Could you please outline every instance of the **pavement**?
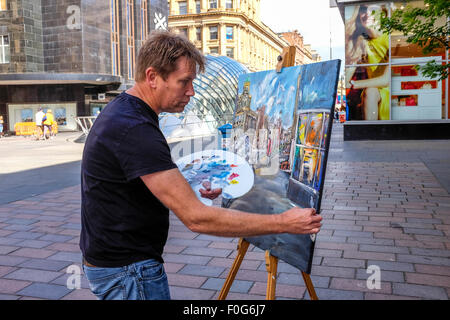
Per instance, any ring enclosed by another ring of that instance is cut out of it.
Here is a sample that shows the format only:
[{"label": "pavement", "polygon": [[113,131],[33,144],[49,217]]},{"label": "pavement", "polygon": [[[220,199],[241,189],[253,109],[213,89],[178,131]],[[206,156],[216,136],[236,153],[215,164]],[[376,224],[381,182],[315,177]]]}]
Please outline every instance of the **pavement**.
[{"label": "pavement", "polygon": [[[319,299],[325,300],[420,299],[450,299],[450,140],[406,141],[343,141],[342,125],[336,123],[333,129],[322,203],[323,227],[317,237],[311,277]],[[36,141],[22,137],[0,138],[0,299],[90,300],[95,299],[83,274],[79,275],[81,255],[78,245],[80,228],[80,165],[83,143],[76,143],[80,133],[60,133],[54,140]],[[217,297],[236,255],[237,238],[224,238],[190,232],[171,212],[169,236],[163,257],[173,300],[213,300]],[[264,252],[251,245],[226,299],[265,299],[267,277]],[[300,271],[280,260],[278,267],[276,299],[309,299]],[[378,271],[381,278],[380,286],[371,286]]]}]

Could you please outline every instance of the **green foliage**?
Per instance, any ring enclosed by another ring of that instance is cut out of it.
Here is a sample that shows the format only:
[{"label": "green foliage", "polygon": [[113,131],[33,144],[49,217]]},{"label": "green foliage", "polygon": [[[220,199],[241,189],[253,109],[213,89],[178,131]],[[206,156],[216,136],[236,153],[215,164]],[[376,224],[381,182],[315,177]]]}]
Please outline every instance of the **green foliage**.
[{"label": "green foliage", "polygon": [[[450,0],[424,0],[425,5],[424,8],[414,8],[408,5],[403,9],[393,11],[390,18],[384,15],[380,17],[380,31],[391,33],[394,31],[402,32],[407,38],[407,43],[416,44],[422,48],[423,54],[427,55],[437,51],[437,49],[445,48],[445,50],[449,50],[450,28],[448,21],[450,14]],[[450,68],[450,64],[437,63],[433,60],[422,66],[417,67],[425,76],[432,77],[439,77],[440,80],[448,78]],[[445,17],[446,23],[440,26],[435,24],[437,19]]]}]

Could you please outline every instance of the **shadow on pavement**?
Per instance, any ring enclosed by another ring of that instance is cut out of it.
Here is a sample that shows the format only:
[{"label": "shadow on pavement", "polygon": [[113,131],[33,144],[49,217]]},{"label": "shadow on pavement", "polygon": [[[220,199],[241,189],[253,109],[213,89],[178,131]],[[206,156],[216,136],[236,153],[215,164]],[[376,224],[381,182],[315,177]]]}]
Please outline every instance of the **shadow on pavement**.
[{"label": "shadow on pavement", "polygon": [[20,200],[56,190],[80,184],[80,179],[81,161],[73,161],[71,162],[38,168],[5,174],[0,174],[0,204],[4,204]]}]

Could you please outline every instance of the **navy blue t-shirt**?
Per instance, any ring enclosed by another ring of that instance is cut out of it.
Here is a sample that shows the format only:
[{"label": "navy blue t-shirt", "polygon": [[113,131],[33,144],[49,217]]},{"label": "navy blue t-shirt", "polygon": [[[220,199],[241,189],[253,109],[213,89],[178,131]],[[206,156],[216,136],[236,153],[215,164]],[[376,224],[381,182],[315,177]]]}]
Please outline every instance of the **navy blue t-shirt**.
[{"label": "navy blue t-shirt", "polygon": [[81,168],[81,193],[82,197],[81,216],[82,225],[80,243],[81,250],[87,262],[100,267],[121,267],[141,260],[154,259],[163,262],[162,253],[167,237],[169,225],[169,210],[153,195],[140,178],[143,175],[176,168],[172,160],[169,147],[159,127],[157,114],[143,100],[123,92],[104,108],[95,121],[85,143]]}]

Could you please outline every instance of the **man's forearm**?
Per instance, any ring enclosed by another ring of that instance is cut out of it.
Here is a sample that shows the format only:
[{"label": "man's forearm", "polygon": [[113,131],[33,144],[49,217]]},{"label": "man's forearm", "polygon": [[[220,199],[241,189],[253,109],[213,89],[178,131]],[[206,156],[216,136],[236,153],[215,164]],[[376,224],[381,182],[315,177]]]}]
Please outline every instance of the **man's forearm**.
[{"label": "man's forearm", "polygon": [[282,216],[274,214],[269,215],[248,213],[240,211],[215,207],[203,206],[200,212],[192,212],[189,216],[192,218],[187,225],[189,229],[195,232],[227,237],[235,237],[252,236],[266,234],[273,234],[282,232]]}]

